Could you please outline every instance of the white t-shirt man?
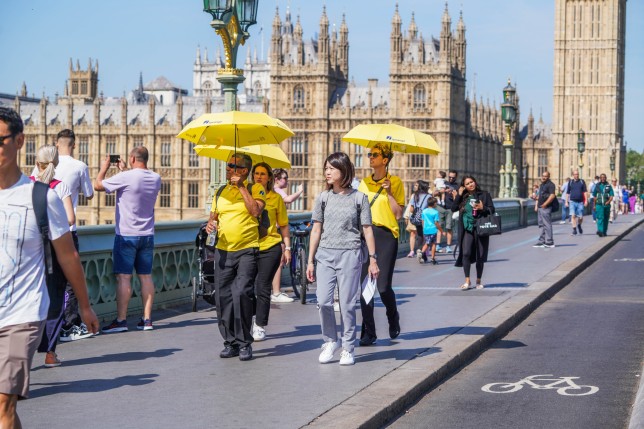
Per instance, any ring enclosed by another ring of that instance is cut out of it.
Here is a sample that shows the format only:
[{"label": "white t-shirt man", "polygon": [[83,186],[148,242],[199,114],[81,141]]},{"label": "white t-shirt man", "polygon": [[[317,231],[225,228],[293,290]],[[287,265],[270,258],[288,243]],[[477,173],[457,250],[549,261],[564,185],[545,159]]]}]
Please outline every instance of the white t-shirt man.
[{"label": "white t-shirt man", "polygon": [[[82,192],[85,197],[91,198],[94,194],[92,182],[89,176],[88,166],[83,162],[75,159],[68,155],[59,155],[59,163],[55,170],[55,178],[63,182],[68,187],[71,194],[72,204],[75,215],[77,210],[78,200],[78,195]],[[70,231],[76,231],[76,224],[70,226]],[[31,175],[37,176],[38,172],[37,166]]]},{"label": "white t-shirt man", "polygon": [[[5,190],[0,190],[0,327],[41,321],[46,319],[49,305],[46,283],[43,245],[32,204],[33,182],[26,176],[22,174],[17,183]],[[56,240],[70,230],[62,202],[54,191],[47,194],[47,211],[49,220],[50,240]]]}]

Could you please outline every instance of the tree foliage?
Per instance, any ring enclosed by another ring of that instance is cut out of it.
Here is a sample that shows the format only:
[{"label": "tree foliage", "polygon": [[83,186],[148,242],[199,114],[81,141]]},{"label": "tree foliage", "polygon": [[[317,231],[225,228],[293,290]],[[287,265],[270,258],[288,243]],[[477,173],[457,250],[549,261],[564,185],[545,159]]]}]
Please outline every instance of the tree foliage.
[{"label": "tree foliage", "polygon": [[644,181],[644,152],[639,153],[635,150],[631,149],[626,153],[626,179],[635,182]]}]

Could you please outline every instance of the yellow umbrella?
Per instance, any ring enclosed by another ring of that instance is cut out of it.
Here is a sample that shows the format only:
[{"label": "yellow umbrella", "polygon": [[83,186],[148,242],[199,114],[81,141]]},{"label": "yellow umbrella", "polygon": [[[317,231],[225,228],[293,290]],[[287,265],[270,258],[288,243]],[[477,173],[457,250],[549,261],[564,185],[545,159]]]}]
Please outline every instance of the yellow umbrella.
[{"label": "yellow umbrella", "polygon": [[440,148],[434,138],[429,135],[409,128],[394,124],[362,124],[355,127],[344,135],[343,140],[369,148],[378,143],[383,143],[388,144],[393,151],[405,153],[411,153],[437,155],[441,152]]},{"label": "yellow umbrella", "polygon": [[229,146],[211,146],[195,146],[194,149],[199,156],[203,156],[227,162],[235,153],[240,153],[248,154],[251,158],[254,164],[261,162],[265,162],[273,168],[291,168],[291,164],[288,158],[282,149],[276,145],[259,145],[237,148]]},{"label": "yellow umbrella", "polygon": [[185,139],[198,145],[243,147],[253,145],[277,144],[294,135],[290,128],[281,121],[263,113],[259,113],[235,111],[205,114],[187,124],[177,136],[177,138]]}]

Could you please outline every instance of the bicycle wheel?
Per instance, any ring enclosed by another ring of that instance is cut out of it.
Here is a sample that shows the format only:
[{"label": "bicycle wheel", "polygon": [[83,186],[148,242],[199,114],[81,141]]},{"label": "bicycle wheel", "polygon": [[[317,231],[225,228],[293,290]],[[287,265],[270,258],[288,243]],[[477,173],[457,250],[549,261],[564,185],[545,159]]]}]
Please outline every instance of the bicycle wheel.
[{"label": "bicycle wheel", "polygon": [[192,279],[192,312],[196,312],[197,308],[197,284],[196,279],[194,276]]},{"label": "bicycle wheel", "polygon": [[[300,297],[299,290],[299,283],[298,266],[299,259],[297,251],[293,254],[289,267],[290,273],[291,285],[294,293],[297,299],[301,298]],[[298,249],[297,243],[293,247],[293,249]]]},{"label": "bicycle wheel", "polygon": [[307,264],[306,257],[304,249],[301,246],[298,250],[298,265],[300,276],[299,280],[300,282],[300,300],[301,304],[306,304],[306,298],[308,281],[306,275]]},{"label": "bicycle wheel", "polygon": [[595,393],[600,389],[596,386],[584,385],[580,385],[578,386],[570,386],[564,387],[557,389],[557,393],[561,395],[568,396],[581,396],[590,395]]},{"label": "bicycle wheel", "polygon": [[505,383],[501,382],[499,383],[491,383],[486,385],[481,388],[484,392],[493,393],[511,393],[519,390],[524,386],[520,383]]}]

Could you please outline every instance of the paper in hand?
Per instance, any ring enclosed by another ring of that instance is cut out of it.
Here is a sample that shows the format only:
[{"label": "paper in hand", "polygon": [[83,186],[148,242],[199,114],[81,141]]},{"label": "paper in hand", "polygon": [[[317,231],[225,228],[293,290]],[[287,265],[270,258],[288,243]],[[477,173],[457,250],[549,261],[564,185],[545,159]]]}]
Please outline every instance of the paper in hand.
[{"label": "paper in hand", "polygon": [[367,275],[365,279],[362,284],[362,295],[366,303],[370,303],[373,298],[376,290],[376,279],[371,276],[372,275]]}]

